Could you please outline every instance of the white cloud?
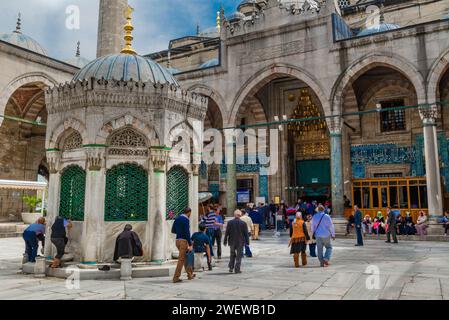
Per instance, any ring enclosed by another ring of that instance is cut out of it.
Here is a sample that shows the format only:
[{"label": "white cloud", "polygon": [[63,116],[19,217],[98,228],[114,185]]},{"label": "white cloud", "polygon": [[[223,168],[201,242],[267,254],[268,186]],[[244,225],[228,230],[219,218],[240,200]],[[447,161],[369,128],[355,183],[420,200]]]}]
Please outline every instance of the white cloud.
[{"label": "white cloud", "polygon": [[[70,58],[75,54],[76,42],[81,41],[81,47],[82,55],[90,59],[95,58],[98,21],[98,1],[86,0],[17,0],[13,1],[0,1],[0,32],[9,32],[14,31],[18,12],[22,13],[22,31],[42,44],[52,57],[63,60]],[[134,16],[135,38],[134,45],[140,54],[144,54],[167,49],[169,40],[183,36],[195,33],[197,22],[202,29],[215,25],[215,15],[221,3],[217,0],[130,0],[130,4],[136,9]],[[66,8],[70,5],[77,5],[80,9],[80,30],[68,30],[65,26],[66,16]],[[228,14],[241,0],[223,0]]]}]

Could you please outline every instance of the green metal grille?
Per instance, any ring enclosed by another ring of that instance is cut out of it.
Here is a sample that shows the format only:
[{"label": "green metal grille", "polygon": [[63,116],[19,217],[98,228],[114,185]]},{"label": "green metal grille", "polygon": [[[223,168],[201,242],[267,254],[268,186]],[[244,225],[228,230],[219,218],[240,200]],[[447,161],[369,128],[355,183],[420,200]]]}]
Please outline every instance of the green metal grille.
[{"label": "green metal grille", "polygon": [[59,215],[65,218],[70,219],[73,221],[83,221],[84,219],[85,196],[86,180],[86,172],[78,166],[68,166],[63,172],[61,176],[61,183],[60,200]]},{"label": "green metal grille", "polygon": [[134,164],[120,164],[107,171],[106,182],[105,211],[105,221],[147,221],[148,213],[148,173],[141,167]]},{"label": "green metal grille", "polygon": [[167,195],[166,193],[167,200],[166,204],[167,214],[167,219],[173,219],[180,215],[183,211],[189,204],[189,180],[188,173],[182,167],[176,166],[171,169],[168,173],[167,178]]}]

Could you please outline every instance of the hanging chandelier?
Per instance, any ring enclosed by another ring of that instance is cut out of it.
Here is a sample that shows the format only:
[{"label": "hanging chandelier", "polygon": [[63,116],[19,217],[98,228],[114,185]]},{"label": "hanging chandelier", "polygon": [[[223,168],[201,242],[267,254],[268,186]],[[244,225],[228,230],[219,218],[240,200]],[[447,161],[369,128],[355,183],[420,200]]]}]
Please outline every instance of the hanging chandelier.
[{"label": "hanging chandelier", "polygon": [[[288,130],[292,132],[296,137],[300,139],[304,139],[312,135],[315,137],[321,137],[323,140],[327,135],[327,125],[325,119],[313,119],[315,120],[300,121],[288,124]],[[313,103],[311,95],[307,87],[300,90],[300,96],[298,100],[298,104],[293,112],[293,115],[289,118],[297,120],[309,118],[314,118],[322,116],[320,111],[318,107]]]}]

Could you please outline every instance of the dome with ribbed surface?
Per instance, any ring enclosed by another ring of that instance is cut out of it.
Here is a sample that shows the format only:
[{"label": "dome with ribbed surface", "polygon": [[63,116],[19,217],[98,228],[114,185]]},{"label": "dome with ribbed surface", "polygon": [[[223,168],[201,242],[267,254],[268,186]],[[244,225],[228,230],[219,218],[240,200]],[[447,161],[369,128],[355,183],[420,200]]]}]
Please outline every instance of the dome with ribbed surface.
[{"label": "dome with ribbed surface", "polygon": [[0,34],[0,40],[7,42],[25,49],[44,55],[48,55],[47,52],[44,47],[40,45],[37,41],[30,37],[19,32],[14,32],[10,33]]},{"label": "dome with ribbed surface", "polygon": [[235,22],[242,20],[245,18],[245,15],[242,13],[238,11],[235,12],[231,14],[227,17],[227,20],[232,23]]},{"label": "dome with ribbed surface", "polygon": [[74,77],[73,80],[83,80],[92,78],[110,80],[114,79],[127,81],[132,80],[136,81],[169,84],[180,86],[178,82],[168,70],[157,63],[147,58],[144,58],[138,55],[122,53],[118,54],[112,54],[101,57],[94,60],[81,69]]},{"label": "dome with ribbed surface", "polygon": [[367,28],[358,33],[357,36],[365,36],[374,34],[382,32],[394,30],[400,28],[400,26],[396,24],[388,23],[381,23]]},{"label": "dome with ribbed surface", "polygon": [[79,68],[83,68],[85,66],[90,63],[91,60],[88,59],[83,57],[74,57],[70,59],[65,62],[71,65],[75,66]]}]

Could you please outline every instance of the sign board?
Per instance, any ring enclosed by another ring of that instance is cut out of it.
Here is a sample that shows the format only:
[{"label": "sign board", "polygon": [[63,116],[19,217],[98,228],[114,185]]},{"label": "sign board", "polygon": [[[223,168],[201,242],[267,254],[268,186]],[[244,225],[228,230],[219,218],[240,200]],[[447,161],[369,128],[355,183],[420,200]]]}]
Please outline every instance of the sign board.
[{"label": "sign board", "polygon": [[319,179],[317,178],[312,178],[312,183],[318,183],[319,181]]},{"label": "sign board", "polygon": [[250,201],[250,191],[248,190],[241,190],[237,191],[237,202],[240,203],[249,203]]}]

